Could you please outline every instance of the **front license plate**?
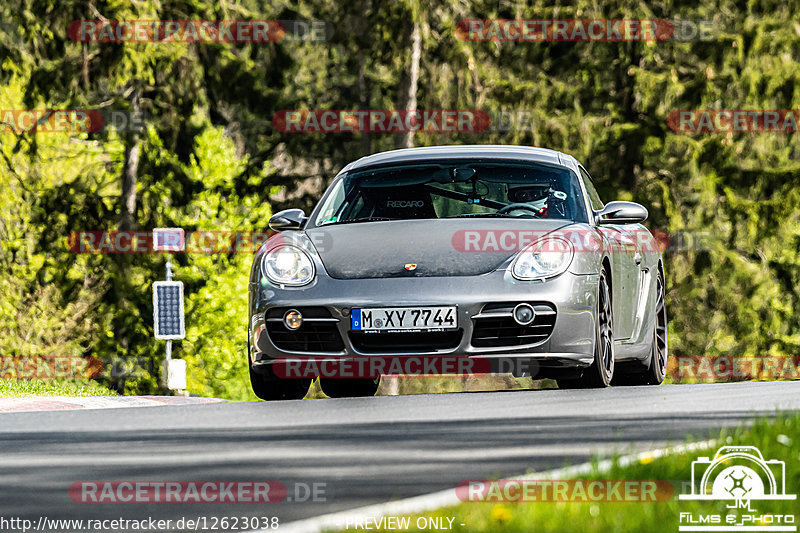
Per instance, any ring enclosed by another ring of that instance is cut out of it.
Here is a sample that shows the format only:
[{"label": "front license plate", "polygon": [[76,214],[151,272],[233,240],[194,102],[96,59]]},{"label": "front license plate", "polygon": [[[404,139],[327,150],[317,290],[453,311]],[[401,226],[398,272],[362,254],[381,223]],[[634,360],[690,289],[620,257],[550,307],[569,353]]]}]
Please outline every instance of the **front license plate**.
[{"label": "front license plate", "polygon": [[457,328],[457,308],[453,306],[438,306],[436,307],[407,307],[385,308],[353,308],[351,315],[351,322],[352,330],[357,331],[386,332],[395,331],[437,331],[453,329]]}]

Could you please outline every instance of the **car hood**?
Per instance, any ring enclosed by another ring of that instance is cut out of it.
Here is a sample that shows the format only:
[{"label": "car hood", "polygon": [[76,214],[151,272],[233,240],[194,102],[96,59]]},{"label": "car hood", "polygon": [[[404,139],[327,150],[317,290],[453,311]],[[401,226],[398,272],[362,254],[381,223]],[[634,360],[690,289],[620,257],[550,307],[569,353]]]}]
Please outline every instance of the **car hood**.
[{"label": "car hood", "polygon": [[315,247],[328,274],[335,279],[352,279],[406,277],[474,276],[487,273],[496,269],[517,252],[545,235],[573,223],[565,220],[499,219],[472,219],[460,218],[365,222],[350,224],[333,225],[308,229],[306,233]]}]

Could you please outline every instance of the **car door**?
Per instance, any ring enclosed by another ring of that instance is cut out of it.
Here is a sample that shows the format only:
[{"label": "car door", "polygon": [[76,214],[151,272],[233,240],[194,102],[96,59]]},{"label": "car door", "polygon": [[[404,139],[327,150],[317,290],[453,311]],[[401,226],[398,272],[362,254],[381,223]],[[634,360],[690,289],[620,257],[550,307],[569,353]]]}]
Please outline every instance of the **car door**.
[{"label": "car door", "polygon": [[640,282],[639,277],[640,273],[639,266],[642,256],[637,252],[635,236],[630,225],[604,225],[603,227],[612,246],[611,251],[613,257],[612,262],[614,272],[612,281],[615,294],[614,311],[614,330],[616,339],[627,339],[632,336],[639,297]]},{"label": "car door", "polygon": [[[612,306],[614,322],[614,338],[619,339],[627,339],[632,336],[638,299],[639,284],[639,265],[642,255],[638,253],[634,225],[606,225],[596,226],[604,237],[608,248],[611,265]],[[587,171],[579,165],[580,176],[589,199],[593,211],[600,211],[604,206]]]}]

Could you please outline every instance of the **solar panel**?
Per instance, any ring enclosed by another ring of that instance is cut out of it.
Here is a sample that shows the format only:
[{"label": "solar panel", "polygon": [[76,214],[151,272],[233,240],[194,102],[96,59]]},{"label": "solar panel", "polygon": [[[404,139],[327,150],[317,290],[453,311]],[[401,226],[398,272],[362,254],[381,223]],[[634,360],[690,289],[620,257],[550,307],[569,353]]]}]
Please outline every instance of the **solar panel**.
[{"label": "solar panel", "polygon": [[184,339],[185,333],[183,294],[183,283],[179,281],[157,281],[153,285],[154,321],[155,339]]}]

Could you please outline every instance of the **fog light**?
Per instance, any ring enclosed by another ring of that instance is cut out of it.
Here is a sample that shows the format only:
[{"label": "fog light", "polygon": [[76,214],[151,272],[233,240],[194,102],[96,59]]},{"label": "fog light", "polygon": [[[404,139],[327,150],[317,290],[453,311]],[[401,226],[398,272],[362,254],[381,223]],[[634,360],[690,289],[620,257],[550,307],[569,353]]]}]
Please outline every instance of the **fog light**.
[{"label": "fog light", "polygon": [[526,326],[530,324],[534,321],[535,317],[535,311],[531,305],[523,303],[516,306],[513,311],[513,318],[518,324],[522,326]]},{"label": "fog light", "polygon": [[296,310],[292,309],[287,311],[284,315],[283,320],[286,327],[291,330],[295,330],[299,328],[302,324],[303,320],[301,313]]}]

